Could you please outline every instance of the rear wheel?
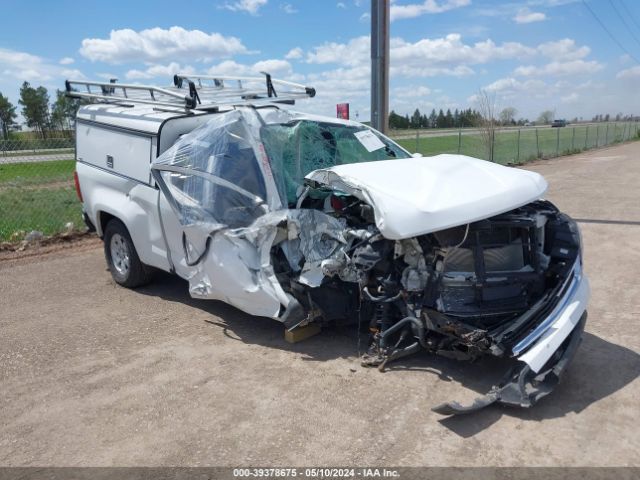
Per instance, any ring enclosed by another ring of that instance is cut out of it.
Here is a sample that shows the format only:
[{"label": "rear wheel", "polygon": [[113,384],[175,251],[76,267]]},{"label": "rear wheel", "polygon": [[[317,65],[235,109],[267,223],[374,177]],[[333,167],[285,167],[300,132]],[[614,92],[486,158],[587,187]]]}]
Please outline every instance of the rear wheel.
[{"label": "rear wheel", "polygon": [[107,224],[104,231],[104,250],[107,263],[112,276],[115,282],[123,286],[130,288],[134,288],[147,284],[151,279],[151,268],[143,264],[140,260],[134,246],[128,231],[124,224],[119,219],[112,219]]}]

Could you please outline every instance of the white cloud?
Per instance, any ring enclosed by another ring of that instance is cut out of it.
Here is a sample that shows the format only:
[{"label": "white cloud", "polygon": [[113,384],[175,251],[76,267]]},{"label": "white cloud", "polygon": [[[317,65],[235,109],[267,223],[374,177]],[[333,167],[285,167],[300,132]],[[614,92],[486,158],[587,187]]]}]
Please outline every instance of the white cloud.
[{"label": "white cloud", "polygon": [[336,8],[346,9],[346,4],[342,2],[338,2],[336,6],[338,7]]},{"label": "white cloud", "polygon": [[432,93],[431,89],[425,86],[421,85],[422,86],[410,86],[399,88],[394,89],[393,94],[395,97],[402,98],[416,98],[428,96]]},{"label": "white cloud", "polygon": [[175,26],[168,29],[163,29],[158,27],[144,30],[138,32],[130,29],[112,30],[108,39],[91,38],[83,40],[80,54],[93,61],[101,61],[114,64],[120,63],[142,61],[151,62],[170,59],[178,57],[202,61],[230,56],[235,54],[248,53],[246,48],[238,38],[232,37],[226,37],[218,33],[212,33],[208,34],[199,30],[186,30],[181,27]]},{"label": "white cloud", "polygon": [[572,92],[571,94],[561,97],[561,102],[566,104],[570,104],[575,103],[579,100],[579,96],[576,92]]},{"label": "white cloud", "polygon": [[[390,51],[392,73],[410,76],[427,76],[444,75],[463,76],[475,73],[470,65],[482,64],[494,61],[529,57],[536,54],[536,49],[514,42],[508,42],[498,45],[489,39],[472,45],[465,44],[459,34],[450,34],[443,38],[423,39],[413,43],[396,37],[390,40]],[[367,35],[351,39],[346,43],[329,42],[316,47],[307,53],[307,63],[326,64],[333,63],[349,67],[365,65],[370,62],[370,40]]]},{"label": "white cloud", "polygon": [[370,50],[370,41],[369,36],[361,36],[352,39],[345,43],[328,42],[314,48],[313,51],[307,53],[307,63],[320,64],[336,63],[348,66],[360,65],[366,63]]},{"label": "white cloud", "polygon": [[529,92],[536,91],[543,88],[546,88],[546,84],[540,80],[532,80],[520,81],[511,77],[499,79],[488,85],[484,89],[490,92],[505,94],[510,94],[522,92]]},{"label": "white cloud", "polygon": [[166,65],[157,64],[150,66],[144,70],[133,69],[126,72],[125,77],[128,79],[146,79],[163,77],[166,81],[174,75],[179,73],[186,74],[192,74],[196,71],[190,66],[183,67],[179,64],[175,62],[170,63]]},{"label": "white cloud", "polygon": [[292,5],[288,3],[286,3],[281,5],[281,9],[287,14],[293,14],[298,13],[298,10]]},{"label": "white cloud", "polygon": [[535,12],[531,11],[527,8],[521,8],[513,19],[516,23],[521,24],[525,24],[543,21],[546,20],[546,15],[541,12]]},{"label": "white cloud", "polygon": [[400,19],[413,18],[427,14],[441,13],[450,10],[466,6],[470,4],[472,0],[444,0],[440,2],[433,0],[424,0],[422,3],[402,5],[393,2],[390,7],[390,20],[393,21]]},{"label": "white cloud", "polygon": [[540,44],[537,48],[539,53],[553,60],[562,61],[581,59],[589,55],[591,49],[587,46],[578,47],[574,40],[566,38],[557,41],[553,41]]},{"label": "white cloud", "polygon": [[294,60],[301,59],[303,56],[303,51],[300,47],[296,47],[292,49],[285,55],[285,59],[290,60]]},{"label": "white cloud", "polygon": [[73,58],[69,57],[65,57],[61,59],[60,59],[58,63],[61,65],[69,65],[74,63],[75,61]]},{"label": "white cloud", "polygon": [[[76,69],[70,69],[55,63],[53,63],[41,57],[27,53],[8,49],[0,48],[0,73],[5,77],[12,77],[20,82],[24,81],[53,84],[59,88],[63,88],[62,81],[65,79],[85,79],[84,73]],[[55,82],[60,82],[57,86]]]},{"label": "white cloud", "polygon": [[224,9],[225,8],[232,11],[243,11],[248,13],[252,15],[257,15],[260,8],[267,4],[268,0],[239,0],[232,3],[228,3],[224,5]]},{"label": "white cloud", "polygon": [[520,76],[566,76],[586,74],[592,74],[602,69],[604,66],[596,61],[574,60],[565,62],[555,61],[542,66],[535,66],[531,65],[518,67],[514,70],[514,74]]},{"label": "white cloud", "polygon": [[288,61],[279,59],[270,59],[266,60],[257,62],[253,65],[253,71],[258,73],[265,72],[271,74],[275,76],[289,76],[292,72],[292,66]]},{"label": "white cloud", "polygon": [[207,75],[231,75],[229,76],[256,75],[261,74],[261,72],[266,72],[271,74],[275,77],[284,78],[292,80],[292,66],[288,61],[279,59],[267,59],[269,60],[258,61],[252,65],[242,64],[236,62],[232,60],[227,60],[208,68]]},{"label": "white cloud", "polygon": [[406,65],[408,63],[420,65],[428,64],[432,66],[447,66],[483,64],[493,61],[527,57],[533,54],[536,50],[516,42],[508,42],[498,45],[490,39],[470,45],[463,43],[460,35],[453,33],[443,38],[425,39],[412,43],[399,39],[391,47],[392,51],[391,58],[398,62]]},{"label": "white cloud", "polygon": [[640,65],[635,66],[621,71],[617,73],[616,78],[619,79],[640,79]]}]

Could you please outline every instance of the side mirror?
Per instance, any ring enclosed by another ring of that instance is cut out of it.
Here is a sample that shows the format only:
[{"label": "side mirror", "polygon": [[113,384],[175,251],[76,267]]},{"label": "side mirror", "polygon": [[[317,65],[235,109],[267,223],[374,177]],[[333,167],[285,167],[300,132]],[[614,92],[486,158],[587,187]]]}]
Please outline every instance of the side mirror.
[{"label": "side mirror", "polygon": [[420,153],[413,153],[412,156],[414,158],[420,158],[424,156]]}]

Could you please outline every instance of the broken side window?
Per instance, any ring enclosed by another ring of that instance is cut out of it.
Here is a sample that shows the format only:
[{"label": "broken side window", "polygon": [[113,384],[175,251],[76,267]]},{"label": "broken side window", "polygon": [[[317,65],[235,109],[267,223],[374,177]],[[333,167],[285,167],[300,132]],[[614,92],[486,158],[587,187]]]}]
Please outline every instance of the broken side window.
[{"label": "broken side window", "polygon": [[154,162],[153,170],[160,172],[155,174],[160,185],[179,217],[182,224],[187,225],[201,222],[223,224],[233,228],[247,226],[266,211],[264,207],[266,196],[265,182],[256,157],[251,136],[241,113],[236,110],[218,115],[205,124],[184,136]]}]

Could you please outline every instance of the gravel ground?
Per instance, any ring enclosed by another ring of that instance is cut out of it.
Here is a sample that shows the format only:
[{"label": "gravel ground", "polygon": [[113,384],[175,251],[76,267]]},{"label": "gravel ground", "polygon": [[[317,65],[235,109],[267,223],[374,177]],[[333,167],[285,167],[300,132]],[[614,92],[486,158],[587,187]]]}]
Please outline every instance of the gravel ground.
[{"label": "gravel ground", "polygon": [[501,363],[490,358],[470,365],[423,354],[392,365],[386,373],[359,367],[354,329],[328,329],[299,345],[286,344],[279,322],[250,317],[222,303],[190,300],[184,281],[162,274],[153,285],[134,291],[116,287],[106,269],[99,242],[85,243],[82,248],[57,250],[35,257],[0,260],[0,466],[127,466],[352,465],[437,466],[638,466],[639,460],[640,336],[640,188],[640,146],[639,142],[538,163],[527,167],[545,175],[550,184],[549,199],[581,222],[585,246],[585,262],[593,292],[584,342],[559,388],[530,411],[493,406],[471,415],[445,419],[431,412],[429,407],[451,399],[467,401],[486,391],[501,372]]}]

